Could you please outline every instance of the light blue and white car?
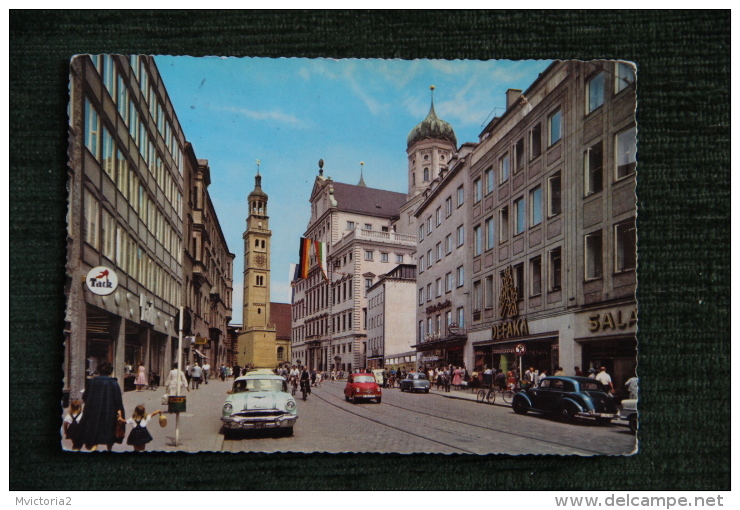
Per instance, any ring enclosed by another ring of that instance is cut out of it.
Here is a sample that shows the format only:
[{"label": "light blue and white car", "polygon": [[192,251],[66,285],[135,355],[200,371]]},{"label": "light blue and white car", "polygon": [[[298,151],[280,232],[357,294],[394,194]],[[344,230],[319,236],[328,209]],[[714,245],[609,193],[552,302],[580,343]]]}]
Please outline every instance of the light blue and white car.
[{"label": "light blue and white car", "polygon": [[280,376],[260,370],[248,373],[236,379],[223,406],[221,420],[223,424],[225,435],[238,430],[271,428],[276,429],[286,436],[292,436],[294,426],[297,420],[297,404],[289,392],[286,380]]}]

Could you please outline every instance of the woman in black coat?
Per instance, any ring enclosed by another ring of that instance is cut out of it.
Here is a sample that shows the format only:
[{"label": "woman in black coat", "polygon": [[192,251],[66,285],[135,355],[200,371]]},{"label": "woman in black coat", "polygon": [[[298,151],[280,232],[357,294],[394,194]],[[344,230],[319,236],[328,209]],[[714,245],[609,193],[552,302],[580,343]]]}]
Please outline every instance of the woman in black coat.
[{"label": "woman in black coat", "polygon": [[97,445],[105,444],[110,452],[114,443],[122,444],[123,438],[116,438],[116,428],[119,412],[121,416],[125,417],[121,390],[117,380],[111,376],[113,368],[109,362],[104,362],[98,368],[99,376],[90,380],[87,388],[83,395],[83,400],[85,404],[83,415],[80,424],[83,439],[87,449],[91,451],[97,450]]}]

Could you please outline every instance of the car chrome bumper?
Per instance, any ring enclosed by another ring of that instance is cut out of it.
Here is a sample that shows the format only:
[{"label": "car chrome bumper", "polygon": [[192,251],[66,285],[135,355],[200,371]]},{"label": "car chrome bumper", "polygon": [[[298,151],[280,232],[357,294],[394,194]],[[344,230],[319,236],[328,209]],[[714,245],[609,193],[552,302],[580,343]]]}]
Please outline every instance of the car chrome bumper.
[{"label": "car chrome bumper", "polygon": [[226,428],[233,429],[247,429],[270,428],[289,428],[293,427],[297,419],[297,415],[286,415],[274,417],[259,417],[237,416],[222,417],[221,420]]},{"label": "car chrome bumper", "polygon": [[577,417],[586,418],[602,418],[615,419],[619,418],[619,413],[608,413],[586,412],[581,412],[576,414]]}]

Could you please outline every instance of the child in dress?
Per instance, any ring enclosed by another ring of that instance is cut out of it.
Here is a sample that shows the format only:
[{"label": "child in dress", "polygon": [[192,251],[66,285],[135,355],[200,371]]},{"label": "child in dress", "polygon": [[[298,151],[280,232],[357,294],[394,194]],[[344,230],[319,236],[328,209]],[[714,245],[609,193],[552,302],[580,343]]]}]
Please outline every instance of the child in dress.
[{"label": "child in dress", "polygon": [[69,411],[63,421],[63,426],[64,436],[68,439],[72,440],[72,451],[79,451],[82,447],[84,440],[79,422],[82,417],[82,402],[78,399],[73,399],[70,403]]},{"label": "child in dress", "polygon": [[126,444],[134,446],[134,451],[144,451],[147,443],[151,442],[153,438],[146,427],[151,418],[163,412],[160,409],[147,416],[144,405],[138,405],[129,419],[126,420],[122,418],[119,411],[119,420],[133,426],[134,427],[129,434]]}]

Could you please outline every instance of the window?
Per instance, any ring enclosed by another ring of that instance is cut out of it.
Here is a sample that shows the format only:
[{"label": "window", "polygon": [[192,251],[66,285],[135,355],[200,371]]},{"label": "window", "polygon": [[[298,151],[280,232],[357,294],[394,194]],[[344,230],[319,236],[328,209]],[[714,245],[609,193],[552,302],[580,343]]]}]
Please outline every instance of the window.
[{"label": "window", "polygon": [[365,288],[366,290],[373,286],[373,279],[371,278],[365,278]]},{"label": "window", "polygon": [[423,178],[424,182],[428,182],[429,180],[429,168],[424,168],[423,171]]},{"label": "window", "polygon": [[422,225],[420,225],[419,230],[419,241],[423,241],[424,237],[424,226]]},{"label": "window", "polygon": [[433,260],[432,257],[432,251],[431,249],[427,251],[427,268],[430,268],[432,265]]},{"label": "window", "polygon": [[257,275],[256,278],[256,285],[259,286],[264,286],[264,276],[260,275]]},{"label": "window", "polygon": [[478,203],[481,201],[482,195],[482,182],[480,178],[476,178],[474,182],[474,203]]},{"label": "window", "polygon": [[530,132],[530,158],[533,159],[537,157],[541,154],[541,124],[537,123]]},{"label": "window", "polygon": [[616,179],[621,179],[635,172],[636,160],[636,130],[634,126],[616,135]]},{"label": "window", "polygon": [[[381,232],[389,232],[389,227],[387,226],[382,226],[381,228]],[[328,226],[327,227],[328,229]]]},{"label": "window", "polygon": [[99,248],[98,242],[99,240],[99,220],[100,208],[98,200],[86,189],[84,193],[84,203],[85,211],[84,215],[85,219],[85,230],[84,235],[85,241],[95,249]]},{"label": "window", "polygon": [[494,172],[492,167],[485,171],[486,191],[486,195],[487,195],[493,192],[494,188]]},{"label": "window", "polygon": [[484,281],[484,306],[487,310],[493,308],[494,299],[493,296],[494,295],[493,288],[493,275],[486,277]]},{"label": "window", "polygon": [[451,234],[448,234],[445,238],[445,252],[446,254],[450,254],[452,249]]},{"label": "window", "polygon": [[629,63],[623,62],[618,62],[617,65],[616,88],[617,93],[631,85],[635,83],[635,69],[633,65]]},{"label": "window", "polygon": [[431,234],[432,230],[432,219],[430,215],[426,220],[427,232],[427,234]]},{"label": "window", "polygon": [[495,243],[495,227],[493,217],[491,217],[485,220],[486,238],[486,250],[489,250],[493,248]]},{"label": "window", "polygon": [[499,238],[500,244],[508,240],[509,226],[509,210],[508,206],[504,206],[500,212],[500,233]]},{"label": "window", "polygon": [[586,280],[602,278],[602,258],[602,234],[600,230],[585,236],[585,278]]},{"label": "window", "polygon": [[115,245],[116,223],[113,217],[104,209],[102,209],[101,240],[103,255],[115,263]]},{"label": "window", "polygon": [[534,226],[540,224],[542,221],[542,188],[539,186],[530,191],[530,226]]},{"label": "window", "polygon": [[442,282],[441,278],[437,278],[435,282],[436,293],[436,297],[440,297],[442,294]]},{"label": "window", "polygon": [[524,139],[522,138],[515,144],[515,173],[522,170],[524,167],[525,154],[524,149]]},{"label": "window", "polygon": [[525,223],[526,223],[524,198],[520,197],[514,201],[514,216],[515,220],[514,229],[514,235],[517,235],[523,232],[526,228]]},{"label": "window", "polygon": [[461,185],[457,190],[457,207],[460,207],[464,202],[464,186]]},{"label": "window", "polygon": [[549,286],[551,291],[561,290],[561,271],[562,267],[561,262],[561,248],[559,247],[549,252],[549,271],[550,275]]},{"label": "window", "polygon": [[396,263],[398,264],[402,264],[404,261],[404,255],[402,254],[396,254]]},{"label": "window", "polygon": [[586,196],[601,191],[603,187],[603,160],[602,141],[587,150],[584,155],[585,184]]},{"label": "window", "polygon": [[514,286],[516,290],[517,300],[522,300],[524,295],[524,265],[520,263],[513,267],[513,272]]},{"label": "window", "polygon": [[381,262],[386,262],[386,264],[389,260],[388,253],[382,253],[381,251]]},{"label": "window", "polygon": [[423,273],[425,269],[424,258],[424,257],[422,254],[419,258],[419,262],[418,267],[419,273]]},{"label": "window", "polygon": [[604,101],[604,73],[602,70],[587,83],[587,107],[586,114],[591,113],[603,105]]},{"label": "window", "polygon": [[479,256],[482,252],[482,230],[480,225],[474,226],[474,256]]},{"label": "window", "polygon": [[347,221],[347,230],[353,231],[355,228],[355,223],[351,221]]},{"label": "window", "polygon": [[561,180],[560,173],[558,172],[548,179],[548,217],[552,217],[561,213]]},{"label": "window", "polygon": [[445,209],[446,217],[450,216],[452,212],[452,201],[451,197],[447,197],[445,201]]},{"label": "window", "polygon": [[464,242],[464,225],[461,225],[457,227],[457,247],[463,246]]},{"label": "window", "polygon": [[506,182],[508,180],[510,171],[510,159],[508,154],[500,159],[500,169],[499,182],[502,183]]},{"label": "window", "polygon": [[615,268],[616,272],[621,272],[636,269],[636,236],[635,219],[633,218],[625,222],[615,225]]},{"label": "window", "polygon": [[535,257],[530,260],[531,296],[537,296],[541,294],[542,285],[541,284],[542,271],[541,264],[541,257]]},{"label": "window", "polygon": [[442,257],[442,244],[441,242],[436,244],[436,261],[440,261]]},{"label": "window", "polygon": [[482,302],[481,281],[479,280],[474,282],[473,283],[472,311],[474,316],[473,319],[476,320],[475,313],[480,311],[482,307]]},{"label": "window", "polygon": [[445,292],[450,292],[452,289],[453,284],[452,279],[452,272],[448,272],[445,276]]},{"label": "window", "polygon": [[464,266],[459,266],[457,269],[457,287],[462,287],[464,284]]},{"label": "window", "polygon": [[436,222],[436,226],[440,226],[441,224],[441,206],[436,209],[435,216]]},{"label": "window", "polygon": [[459,307],[458,309],[457,307],[457,323],[460,328],[462,328],[465,326],[464,317],[464,309],[463,307]]},{"label": "window", "polygon": [[365,260],[368,261],[372,261],[373,259],[373,251],[371,250],[365,250]]},{"label": "window", "polygon": [[558,108],[558,110],[551,114],[548,119],[548,128],[549,126],[548,135],[548,146],[551,146],[557,142],[561,139],[561,112]]},{"label": "window", "polygon": [[432,293],[432,284],[430,283],[428,283],[426,287],[427,292],[426,293],[427,297],[427,301],[431,301],[433,296]]},{"label": "window", "polygon": [[422,288],[421,287],[418,291],[419,295],[419,299],[418,303],[419,305],[423,305],[424,301],[424,289]]},{"label": "window", "polygon": [[364,230],[372,230],[372,225],[370,224],[365,224],[364,226]]},{"label": "window", "polygon": [[108,130],[104,127],[102,127],[102,165],[105,172],[114,180],[115,164],[116,162],[114,153],[115,149],[113,139]]},{"label": "window", "polygon": [[419,330],[419,342],[422,342],[424,339],[424,321],[420,319],[418,328]]},{"label": "window", "polygon": [[100,159],[100,121],[98,113],[86,97],[85,102],[85,145],[95,158],[98,160]]}]

